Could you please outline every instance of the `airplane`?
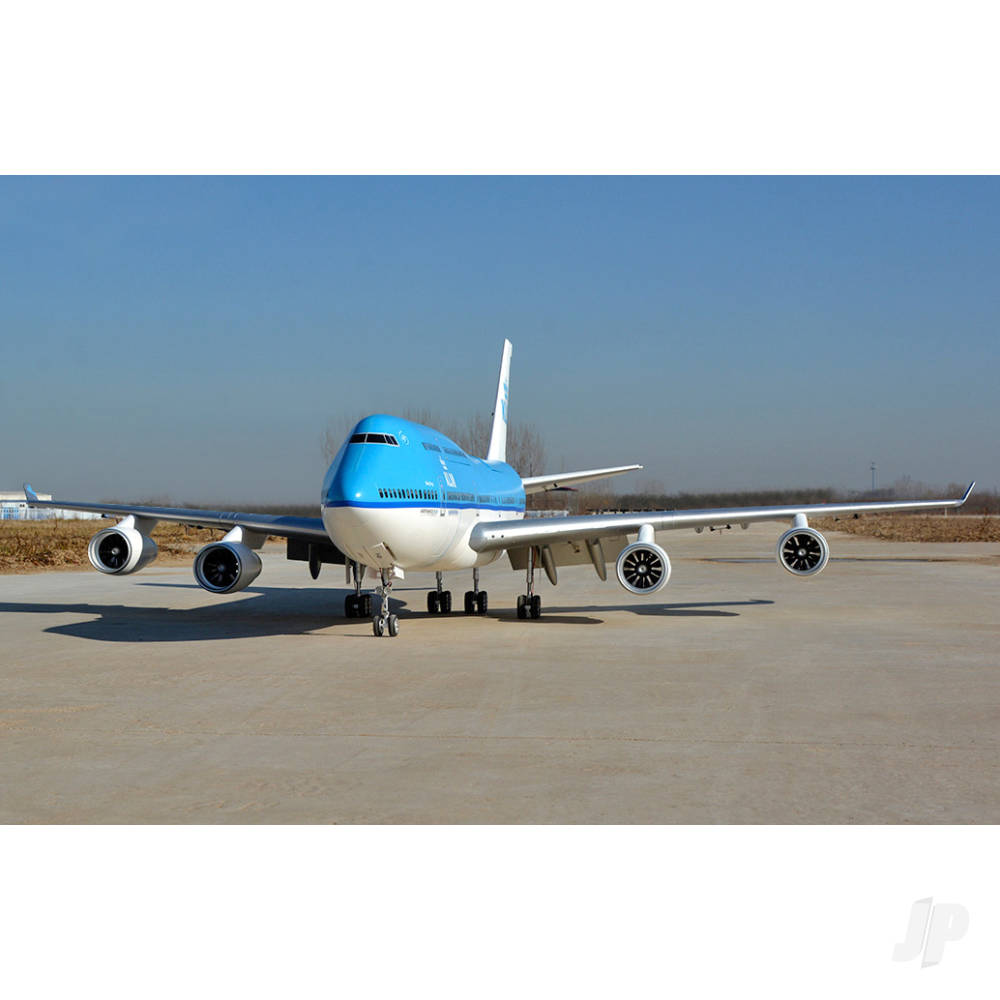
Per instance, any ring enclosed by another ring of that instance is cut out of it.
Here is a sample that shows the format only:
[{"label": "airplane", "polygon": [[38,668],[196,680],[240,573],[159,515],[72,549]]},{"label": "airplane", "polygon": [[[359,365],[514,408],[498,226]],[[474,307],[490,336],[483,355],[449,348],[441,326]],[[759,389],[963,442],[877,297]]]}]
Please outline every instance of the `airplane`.
[{"label": "airplane", "polygon": [[[504,341],[489,443],[485,459],[472,456],[439,431],[402,418],[381,414],[364,417],[352,430],[333,459],[322,483],[320,518],[40,499],[30,485],[23,486],[30,506],[95,512],[123,519],[93,536],[87,549],[91,564],[100,572],[119,576],[136,572],[156,559],[157,547],[150,534],[158,520],[226,530],[224,537],[201,548],[193,562],[197,585],[214,594],[230,594],[247,588],[262,571],[259,551],[269,535],[285,537],[287,559],[307,562],[314,580],[324,563],[344,565],[347,584],[354,589],[345,599],[345,616],[371,619],[374,636],[397,636],[400,622],[390,608],[391,586],[409,570],[435,572],[437,589],[427,592],[428,614],[450,614],[452,593],[443,587],[444,572],[472,569],[473,588],[463,598],[466,615],[486,615],[489,595],[479,587],[479,570],[507,553],[512,569],[525,572],[526,590],[516,600],[518,619],[541,618],[541,596],[535,592],[535,569],[541,566],[552,585],[558,585],[558,567],[590,563],[601,580],[607,580],[607,564],[613,561],[619,584],[638,597],[655,593],[669,581],[672,568],[666,551],[655,541],[655,533],[689,527],[699,531],[767,521],[790,523],[775,547],[778,564],[797,577],[813,577],[824,569],[831,553],[825,537],[808,523],[808,517],[961,507],[974,489],[974,481],[960,499],[887,501],[605,514],[542,518],[526,516],[526,496],[627,473],[643,468],[636,464],[522,478],[506,461],[511,341]],[[366,576],[374,581],[374,593],[362,591]]]}]

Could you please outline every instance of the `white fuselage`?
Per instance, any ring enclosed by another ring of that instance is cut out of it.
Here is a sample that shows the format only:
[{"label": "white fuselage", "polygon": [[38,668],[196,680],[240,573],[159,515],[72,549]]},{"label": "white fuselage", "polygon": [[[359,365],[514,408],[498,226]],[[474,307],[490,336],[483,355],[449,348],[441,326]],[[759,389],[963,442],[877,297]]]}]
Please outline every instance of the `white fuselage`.
[{"label": "white fuselage", "polygon": [[524,517],[522,511],[482,511],[474,509],[408,508],[365,508],[343,506],[323,508],[323,522],[332,540],[349,558],[363,565],[385,568],[393,566],[420,571],[439,571],[465,569],[489,564],[499,556],[499,552],[476,553],[469,545],[470,532],[482,521],[518,520]]}]

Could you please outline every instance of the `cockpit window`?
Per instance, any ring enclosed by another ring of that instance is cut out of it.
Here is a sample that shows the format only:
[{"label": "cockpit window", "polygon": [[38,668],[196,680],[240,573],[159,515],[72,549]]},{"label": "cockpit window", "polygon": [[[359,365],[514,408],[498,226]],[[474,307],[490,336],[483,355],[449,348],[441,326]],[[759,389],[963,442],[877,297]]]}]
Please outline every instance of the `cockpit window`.
[{"label": "cockpit window", "polygon": [[351,436],[349,443],[372,443],[393,445],[398,447],[398,441],[393,435],[378,433],[357,433]]}]

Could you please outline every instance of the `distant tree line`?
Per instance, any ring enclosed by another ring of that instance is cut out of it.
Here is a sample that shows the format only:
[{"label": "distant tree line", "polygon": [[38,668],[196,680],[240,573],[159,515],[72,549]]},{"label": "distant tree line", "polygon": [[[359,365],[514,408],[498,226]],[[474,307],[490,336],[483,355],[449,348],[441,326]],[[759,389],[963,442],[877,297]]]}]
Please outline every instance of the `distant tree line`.
[{"label": "distant tree line", "polygon": [[[616,494],[609,491],[592,490],[566,494],[572,498],[567,505],[574,514],[606,510],[685,510],[724,507],[808,504],[878,500],[955,498],[963,496],[968,484],[952,483],[945,487],[931,487],[905,477],[891,486],[874,492],[840,491],[830,487],[761,490],[734,492],[673,493],[647,492]],[[1000,492],[977,488],[961,510],[962,514],[1000,514]]]}]

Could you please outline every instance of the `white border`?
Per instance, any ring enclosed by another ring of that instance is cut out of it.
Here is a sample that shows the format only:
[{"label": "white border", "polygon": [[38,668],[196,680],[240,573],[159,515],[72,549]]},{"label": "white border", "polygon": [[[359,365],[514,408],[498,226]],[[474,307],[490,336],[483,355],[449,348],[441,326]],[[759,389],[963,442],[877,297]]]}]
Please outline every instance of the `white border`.
[{"label": "white border", "polygon": [[[997,866],[983,861],[994,856],[995,828],[693,827],[128,828],[48,827],[3,830],[5,981],[9,995],[75,995],[84,990],[106,996],[406,996],[425,993],[446,997],[576,996],[723,995],[723,990],[772,996],[973,995],[974,987],[993,982],[995,943],[1000,937]],[[971,918],[965,938],[947,945],[940,966],[893,962],[893,946],[904,938],[912,902],[927,897],[966,907]]]},{"label": "white border", "polygon": [[712,172],[991,172],[999,165],[995,118],[997,20],[996,5],[958,0],[948,5],[850,0],[830,6],[771,0],[750,4],[724,0],[712,4],[514,0],[502,6],[443,0],[362,4],[201,0],[142,6],[122,0],[54,3],[7,5],[0,17],[0,85],[5,96],[2,170],[9,172],[432,172],[661,173]]}]

